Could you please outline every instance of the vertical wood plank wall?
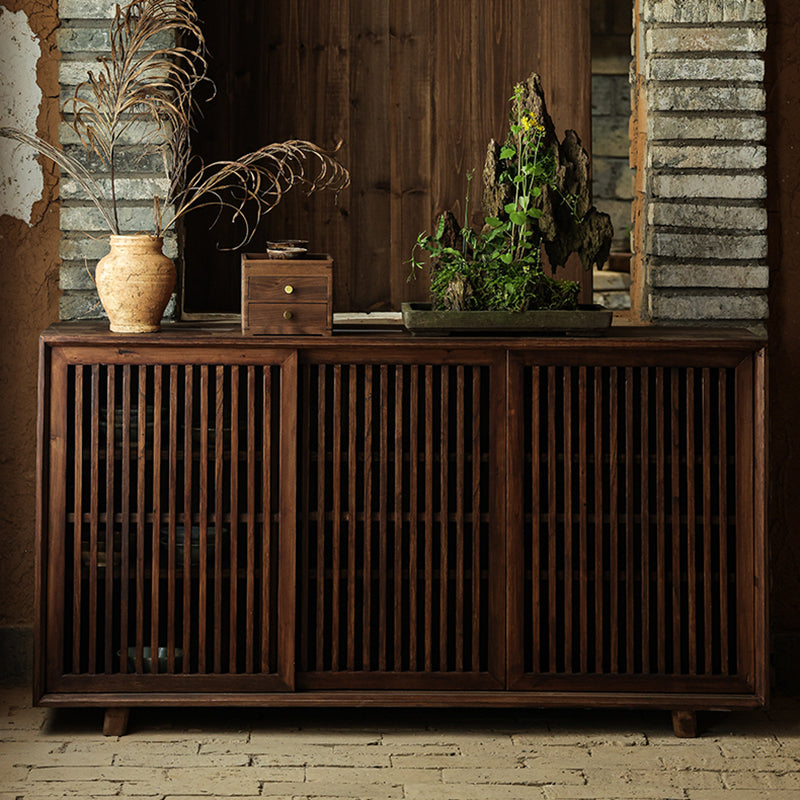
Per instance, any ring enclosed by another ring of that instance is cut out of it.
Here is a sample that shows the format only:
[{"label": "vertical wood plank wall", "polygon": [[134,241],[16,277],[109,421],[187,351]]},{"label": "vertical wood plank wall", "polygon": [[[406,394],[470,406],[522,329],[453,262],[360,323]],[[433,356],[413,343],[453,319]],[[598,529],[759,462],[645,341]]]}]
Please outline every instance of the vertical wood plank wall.
[{"label": "vertical wood plank wall", "polygon": [[[560,134],[571,127],[590,148],[589,0],[352,0],[224,3],[197,0],[212,55],[211,73],[218,85],[218,96],[206,107],[193,145],[206,160],[234,157],[272,141],[303,137],[329,147],[341,140],[340,160],[351,170],[353,185],[336,200],[328,193],[307,197],[300,188],[269,215],[252,248],[261,249],[266,238],[303,238],[334,257],[335,311],[399,308],[401,301],[427,297],[427,278],[409,282],[408,260],[418,233],[432,228],[434,218],[446,208],[463,215],[467,172],[475,170],[471,201],[473,222],[481,224],[480,177],[488,140],[505,137],[509,102],[512,86],[534,71],[542,74],[550,110]],[[238,253],[217,251],[216,243],[234,244],[237,236],[222,225],[209,232],[210,220],[200,215],[187,219],[186,260],[190,278],[186,283],[186,308],[191,311],[204,295],[228,306],[214,310],[238,311]],[[591,274],[570,266],[558,275],[591,282]]]}]

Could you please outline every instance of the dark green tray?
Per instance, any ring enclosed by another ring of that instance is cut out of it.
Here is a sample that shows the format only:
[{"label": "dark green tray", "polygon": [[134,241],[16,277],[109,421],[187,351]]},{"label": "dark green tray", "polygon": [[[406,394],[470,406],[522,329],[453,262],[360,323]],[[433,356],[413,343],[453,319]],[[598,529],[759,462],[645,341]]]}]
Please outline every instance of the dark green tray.
[{"label": "dark green tray", "polygon": [[409,303],[403,302],[401,307],[404,326],[414,335],[480,334],[491,335],[499,333],[525,335],[552,334],[593,335],[604,333],[611,325],[613,312],[599,306],[582,306],[574,310],[543,310],[520,312],[496,311],[433,311],[430,304],[413,302]]}]

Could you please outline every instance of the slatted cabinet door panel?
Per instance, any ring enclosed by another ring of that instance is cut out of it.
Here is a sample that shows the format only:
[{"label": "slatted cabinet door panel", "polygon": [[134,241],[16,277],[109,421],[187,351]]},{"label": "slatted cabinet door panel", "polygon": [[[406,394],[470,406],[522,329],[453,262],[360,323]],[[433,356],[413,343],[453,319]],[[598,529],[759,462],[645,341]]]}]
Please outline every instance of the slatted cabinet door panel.
[{"label": "slatted cabinet door panel", "polygon": [[104,350],[101,357],[87,349],[55,347],[50,358],[51,398],[66,398],[66,404],[54,401],[49,410],[49,485],[47,581],[46,691],[86,691],[181,692],[214,690],[267,691],[292,689],[293,637],[293,515],[281,513],[281,503],[293,498],[296,354],[278,349],[258,356],[222,350],[216,358],[146,347],[125,351]]},{"label": "slatted cabinet door panel", "polygon": [[512,417],[508,441],[515,443],[511,461],[520,465],[519,478],[511,487],[510,502],[522,511],[510,536],[509,567],[510,592],[509,669],[511,687],[566,690],[651,691],[752,692],[755,678],[751,645],[756,609],[745,577],[754,571],[753,467],[755,427],[752,358],[703,361],[691,356],[667,362],[636,357],[635,366],[618,355],[590,366],[579,362],[512,358],[510,399],[520,411]]},{"label": "slatted cabinet door panel", "polygon": [[504,358],[474,355],[450,361],[435,351],[415,355],[414,363],[401,362],[389,351],[384,358],[370,350],[368,360],[311,359],[300,365],[298,525],[298,688],[501,689],[504,679],[503,516]]}]

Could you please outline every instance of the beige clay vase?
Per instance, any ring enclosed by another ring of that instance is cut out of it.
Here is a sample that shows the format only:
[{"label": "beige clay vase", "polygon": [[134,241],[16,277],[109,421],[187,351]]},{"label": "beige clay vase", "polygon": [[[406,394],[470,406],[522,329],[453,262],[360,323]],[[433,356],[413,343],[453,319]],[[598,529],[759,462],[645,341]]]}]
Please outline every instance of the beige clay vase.
[{"label": "beige clay vase", "polygon": [[123,333],[142,333],[158,331],[165,310],[175,286],[176,274],[174,263],[162,253],[163,238],[149,235],[111,235],[110,240],[110,253],[98,262],[95,275],[95,280],[100,300],[108,316],[111,331]]}]

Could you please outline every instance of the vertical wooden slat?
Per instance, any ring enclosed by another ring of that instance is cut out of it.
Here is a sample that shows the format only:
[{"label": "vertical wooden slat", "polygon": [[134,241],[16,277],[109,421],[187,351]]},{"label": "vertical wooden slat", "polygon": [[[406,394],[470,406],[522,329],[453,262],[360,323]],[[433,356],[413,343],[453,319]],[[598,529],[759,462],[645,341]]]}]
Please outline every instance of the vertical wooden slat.
[{"label": "vertical wooden slat", "polygon": [[441,476],[440,497],[440,578],[439,585],[440,603],[439,638],[439,671],[446,671],[449,666],[447,656],[448,628],[449,554],[448,550],[449,528],[449,387],[449,369],[447,365],[440,367],[441,377],[441,397],[440,407],[441,419],[440,442],[440,472]]},{"label": "vertical wooden slat", "polygon": [[681,673],[681,634],[682,630],[681,619],[681,540],[680,517],[680,412],[679,369],[674,367],[670,369],[671,398],[670,405],[671,478],[671,544],[672,566],[672,612],[671,617],[673,629],[673,672],[677,674]]},{"label": "vertical wooden slat", "polygon": [[[270,393],[269,413],[268,417],[271,423],[273,416],[278,424],[277,435],[271,443],[270,454],[277,457],[278,467],[276,478],[280,488],[276,495],[278,528],[276,533],[277,555],[275,572],[277,580],[277,595],[275,611],[276,623],[276,647],[275,668],[284,690],[293,691],[295,687],[296,641],[296,577],[297,573],[296,538],[297,472],[298,468],[297,435],[298,355],[296,351],[288,354],[280,365],[274,402]],[[278,366],[270,370],[278,373]]]},{"label": "vertical wooden slat", "polygon": [[572,395],[572,369],[566,365],[563,369],[563,438],[564,480],[564,623],[564,673],[573,673],[572,634],[574,628],[573,605],[573,487],[572,464],[572,422],[573,418]]},{"label": "vertical wooden slat", "polygon": [[641,587],[642,631],[642,673],[650,674],[650,605],[651,601],[650,594],[651,579],[650,574],[650,518],[649,505],[651,488],[649,466],[650,461],[649,444],[650,397],[649,390],[649,367],[642,367],[640,374],[640,423],[641,427],[640,510],[640,528],[642,540],[641,547],[641,561],[642,583]]},{"label": "vertical wooden slat", "polygon": [[626,366],[625,371],[625,532],[625,581],[626,607],[625,616],[626,648],[625,673],[632,674],[636,670],[635,637],[635,587],[634,564],[635,533],[634,526],[634,424],[634,369]]},{"label": "vertical wooden slat", "polygon": [[704,612],[703,621],[704,655],[704,674],[709,675],[713,674],[713,658],[715,639],[712,618],[714,605],[713,590],[712,546],[712,477],[711,430],[712,426],[711,397],[711,379],[710,368],[702,368],[701,379],[702,405],[702,480],[703,492],[702,503],[703,559],[702,600]]},{"label": "vertical wooden slat", "polygon": [[183,511],[183,568],[182,572],[183,592],[183,672],[189,672],[192,659],[192,602],[191,545],[192,513],[194,490],[192,478],[193,468],[193,444],[192,440],[194,425],[194,367],[188,364],[184,369],[184,405],[185,409],[183,453],[184,482]]},{"label": "vertical wooden slat", "polygon": [[[302,404],[299,408],[303,423],[301,432],[300,452],[309,458],[306,468],[300,470],[300,507],[297,512],[300,525],[300,572],[299,579],[300,601],[299,614],[300,623],[308,633],[313,630],[313,621],[310,615],[310,594],[312,590],[312,584],[310,576],[310,533],[309,516],[311,512],[310,481],[310,471],[312,466],[310,441],[311,435],[311,427],[315,414],[310,394],[311,383],[309,366],[303,366],[302,371]],[[299,636],[299,669],[306,672],[312,668],[309,659],[309,635]]]},{"label": "vertical wooden slat", "polygon": [[541,369],[535,365],[531,370],[531,407],[530,411],[531,437],[531,571],[532,630],[531,632],[532,668],[535,674],[542,670],[541,657],[541,601],[541,565],[540,561],[541,549],[541,469],[542,465],[540,436],[541,432],[540,395]]},{"label": "vertical wooden slat", "polygon": [[333,368],[332,467],[331,471],[333,515],[332,524],[331,596],[331,647],[332,671],[341,670],[340,655],[340,631],[342,612],[340,600],[340,590],[342,581],[341,568],[341,513],[342,509],[341,490],[342,462],[342,365],[337,363]]},{"label": "vertical wooden slat", "polygon": [[72,671],[77,674],[81,672],[81,650],[82,578],[83,567],[82,562],[83,499],[83,469],[84,447],[83,438],[84,390],[83,365],[78,364],[74,369],[75,382],[74,415],[74,461],[73,465],[74,481],[73,508],[73,556],[72,601],[73,628],[72,633],[73,650],[72,655]]},{"label": "vertical wooden slat", "polygon": [[465,375],[464,366],[459,364],[456,369],[456,418],[457,422],[456,435],[456,514],[455,523],[456,543],[455,576],[455,670],[459,672],[464,670],[464,605],[466,601],[464,590],[464,528],[465,450],[464,436],[462,428],[465,417]]},{"label": "vertical wooden slat", "polygon": [[177,609],[176,604],[176,577],[177,573],[176,554],[176,535],[178,499],[177,494],[178,459],[178,431],[179,427],[178,412],[178,366],[171,365],[169,371],[169,409],[168,454],[169,473],[168,479],[167,544],[167,643],[168,653],[167,670],[170,674],[175,672],[176,628]]},{"label": "vertical wooden slat", "polygon": [[579,638],[580,644],[580,673],[587,674],[589,667],[589,606],[588,602],[589,588],[588,527],[587,505],[589,500],[588,495],[587,426],[589,411],[587,404],[587,371],[585,366],[579,366],[578,371],[578,426],[579,492],[578,496],[579,508],[579,564],[580,586]]},{"label": "vertical wooden slat", "polygon": [[97,673],[98,585],[99,482],[99,427],[100,409],[99,386],[99,364],[94,364],[91,368],[90,467],[89,544],[88,585],[89,592],[88,603],[88,631],[87,635],[89,674]]},{"label": "vertical wooden slat", "polygon": [[121,536],[120,593],[120,668],[122,673],[127,672],[128,665],[129,627],[130,563],[130,533],[131,511],[130,505],[131,493],[130,477],[131,459],[131,366],[126,364],[122,367],[122,424],[120,493],[121,497]]},{"label": "vertical wooden slat", "polygon": [[151,568],[150,644],[151,648],[151,670],[158,673],[158,660],[160,609],[160,558],[161,472],[162,420],[161,412],[162,396],[162,365],[154,365],[153,370],[153,400],[152,487],[153,497],[152,501]]},{"label": "vertical wooden slat", "polygon": [[603,470],[604,455],[602,429],[605,416],[602,399],[602,367],[594,367],[593,372],[594,396],[594,495],[595,535],[594,572],[595,584],[594,613],[595,649],[595,672],[600,673],[604,672],[604,618],[605,612],[603,600],[604,571],[603,554],[603,517],[604,513],[603,500],[604,479]]},{"label": "vertical wooden slat", "polygon": [[619,427],[618,404],[618,367],[609,367],[609,462],[608,483],[609,501],[610,593],[610,603],[608,620],[610,637],[610,673],[617,674],[620,668],[619,661],[620,650],[619,611],[620,590],[619,569],[619,559],[620,555],[618,507],[619,487]]},{"label": "vertical wooden slat", "polygon": [[393,644],[394,658],[394,669],[399,672],[402,668],[402,636],[403,602],[403,486],[404,461],[403,438],[403,402],[404,380],[402,365],[396,365],[395,376],[394,451],[393,456],[394,474],[393,523],[394,555],[393,559],[394,573],[394,619],[393,624],[394,640]]},{"label": "vertical wooden slat", "polygon": [[[735,582],[736,670],[738,675],[755,677],[756,655],[755,651],[757,618],[755,591],[758,582],[764,578],[755,560],[756,540],[760,543],[763,532],[759,536],[755,531],[756,521],[752,500],[755,489],[755,462],[757,451],[754,439],[754,417],[758,412],[763,416],[755,428],[764,437],[763,417],[765,413],[762,391],[754,391],[754,359],[750,356],[737,364],[733,376],[734,416],[734,492],[735,504],[734,571],[737,578]],[[753,576],[748,580],[741,579],[743,575]],[[764,448],[763,442],[758,449]]]},{"label": "vertical wooden slat", "polygon": [[432,641],[433,621],[433,543],[434,537],[433,486],[436,469],[434,459],[434,407],[433,402],[434,386],[432,365],[425,365],[425,453],[424,457],[425,469],[425,494],[424,527],[425,534],[424,547],[424,631],[425,635],[424,650],[424,670],[429,673],[433,668],[433,645]]},{"label": "vertical wooden slat", "polygon": [[142,672],[143,668],[144,625],[145,563],[146,497],[146,438],[147,422],[146,418],[147,382],[147,367],[141,364],[138,369],[137,428],[137,478],[136,519],[136,672]]},{"label": "vertical wooden slat", "polygon": [[665,403],[664,368],[658,367],[656,371],[655,387],[656,427],[656,507],[657,511],[656,524],[656,556],[657,560],[656,575],[658,628],[654,633],[658,644],[657,650],[658,674],[666,674],[666,642],[669,629],[666,608],[666,566],[668,555],[668,545],[666,538],[665,440],[667,433],[665,429]]},{"label": "vertical wooden slat", "polygon": [[[207,616],[208,608],[208,499],[213,488],[209,485],[208,466],[209,453],[208,446],[209,414],[209,366],[204,364],[199,368],[199,393],[200,397],[198,426],[199,430],[199,484],[197,488],[199,493],[199,553],[198,598],[199,605],[198,620],[198,671],[204,674],[207,670],[207,646],[208,624]],[[184,549],[191,550],[191,526],[184,532]]]},{"label": "vertical wooden slat", "polygon": [[387,559],[388,514],[387,506],[388,496],[388,374],[386,364],[381,364],[380,369],[380,421],[379,440],[380,444],[379,477],[379,584],[379,639],[378,668],[384,671],[387,667],[387,594],[388,590]]},{"label": "vertical wooden slat", "polygon": [[224,391],[224,366],[218,365],[215,371],[215,379],[214,396],[215,400],[214,415],[214,493],[213,514],[215,535],[213,552],[214,556],[213,623],[214,630],[213,641],[213,672],[219,674],[222,670],[222,652],[223,648],[222,635],[222,541],[224,474],[224,412],[225,408]]},{"label": "vertical wooden slat", "polygon": [[371,616],[373,594],[372,585],[373,486],[373,366],[367,364],[364,369],[364,518],[363,589],[364,593],[363,612],[363,668],[367,670],[371,669],[371,643],[372,639]]},{"label": "vertical wooden slat", "polygon": [[[257,414],[256,369],[252,364],[247,366],[247,493],[246,498],[247,510],[246,533],[247,537],[246,554],[246,583],[245,668],[246,672],[251,673],[255,670],[256,580],[256,538],[257,534],[256,517],[257,498],[259,491],[256,481],[256,466],[257,462],[256,439]],[[265,517],[261,529],[263,537],[268,524]],[[261,580],[267,580],[268,576],[262,569]],[[307,502],[305,509],[311,507]],[[308,512],[303,516],[307,519]]]},{"label": "vertical wooden slat", "polygon": [[358,462],[356,447],[357,423],[357,374],[355,365],[349,365],[348,405],[348,447],[347,466],[348,496],[348,549],[347,582],[348,591],[347,604],[347,669],[352,672],[355,668],[356,639],[357,635],[356,622],[356,591],[357,519],[358,515],[356,489],[359,477]]},{"label": "vertical wooden slat", "polygon": [[271,673],[273,666],[273,655],[272,648],[273,626],[272,589],[275,579],[272,554],[273,548],[273,513],[275,502],[272,489],[273,479],[273,454],[275,446],[273,439],[273,384],[272,367],[266,364],[262,369],[262,393],[263,403],[262,416],[263,422],[261,455],[262,465],[262,509],[263,519],[261,549],[261,629],[259,638],[261,647],[261,673]]},{"label": "vertical wooden slat", "polygon": [[686,371],[686,455],[687,531],[686,549],[687,553],[687,565],[688,635],[689,657],[688,671],[692,675],[697,675],[697,601],[696,592],[697,586],[696,563],[696,525],[695,446],[695,412],[694,369],[690,367]]},{"label": "vertical wooden slat", "polygon": [[482,528],[481,513],[481,367],[475,367],[472,374],[472,445],[471,452],[472,474],[471,497],[471,524],[470,529],[472,540],[471,569],[471,595],[472,619],[471,642],[472,646],[471,661],[471,668],[474,673],[481,669],[480,650],[481,613],[481,565],[480,561]]},{"label": "vertical wooden slat", "polygon": [[[239,435],[240,429],[239,408],[240,368],[235,365],[230,368],[230,400],[229,417],[230,421],[229,456],[229,494],[230,500],[229,521],[229,588],[230,596],[228,673],[238,673],[238,647],[239,570],[238,547],[240,521],[239,516],[239,493],[240,489],[239,474]],[[221,553],[222,538],[218,537],[218,545]]]},{"label": "vertical wooden slat", "polygon": [[409,556],[408,560],[409,624],[409,671],[418,670],[417,653],[418,627],[418,596],[417,592],[418,572],[418,528],[419,518],[418,502],[419,434],[419,365],[411,365],[410,370],[409,450]]},{"label": "vertical wooden slat", "polygon": [[719,525],[720,621],[720,650],[722,675],[726,677],[729,673],[730,654],[729,641],[728,558],[727,553],[728,541],[728,478],[727,474],[728,462],[728,406],[727,394],[728,390],[727,371],[721,370],[719,379],[718,422],[719,452],[718,456],[719,472],[718,478],[719,506]]},{"label": "vertical wooden slat", "polygon": [[107,365],[106,370],[106,443],[105,466],[105,559],[104,580],[105,590],[104,613],[105,624],[104,629],[104,672],[109,675],[113,670],[114,649],[112,643],[114,621],[113,612],[115,577],[114,555],[115,527],[115,431],[116,411],[115,378],[116,374],[114,365]]},{"label": "vertical wooden slat", "polygon": [[[558,580],[557,491],[557,451],[556,428],[556,404],[552,399],[548,404],[547,427],[547,463],[548,485],[548,608],[549,612],[548,633],[549,671],[555,674],[558,670],[558,643],[559,639],[556,612],[558,604]],[[547,389],[551,394],[555,392],[557,381],[557,367],[548,367],[547,372]]]},{"label": "vertical wooden slat", "polygon": [[326,595],[325,578],[326,498],[325,486],[327,471],[326,418],[329,412],[327,408],[326,367],[323,363],[318,368],[317,474],[316,533],[317,552],[316,557],[316,612],[316,669],[321,671],[324,667],[325,624],[325,599]]}]

